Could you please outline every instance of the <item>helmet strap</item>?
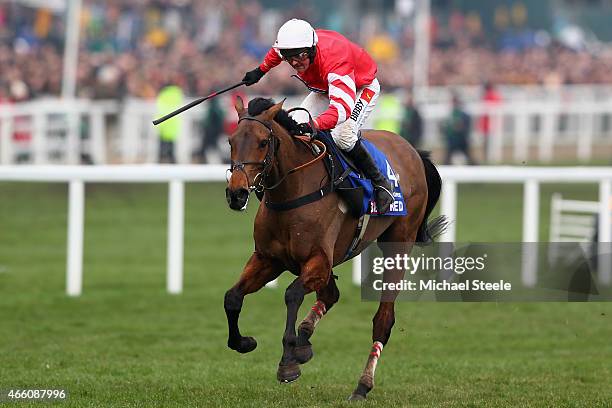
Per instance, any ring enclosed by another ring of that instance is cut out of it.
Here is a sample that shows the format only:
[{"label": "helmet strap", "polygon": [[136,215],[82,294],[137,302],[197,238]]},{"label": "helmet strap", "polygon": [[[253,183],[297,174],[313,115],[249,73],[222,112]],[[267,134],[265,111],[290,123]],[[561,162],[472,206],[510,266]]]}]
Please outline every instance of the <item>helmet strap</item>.
[{"label": "helmet strap", "polygon": [[316,45],[313,45],[309,50],[309,59],[311,65],[312,63],[313,65],[316,54]]}]

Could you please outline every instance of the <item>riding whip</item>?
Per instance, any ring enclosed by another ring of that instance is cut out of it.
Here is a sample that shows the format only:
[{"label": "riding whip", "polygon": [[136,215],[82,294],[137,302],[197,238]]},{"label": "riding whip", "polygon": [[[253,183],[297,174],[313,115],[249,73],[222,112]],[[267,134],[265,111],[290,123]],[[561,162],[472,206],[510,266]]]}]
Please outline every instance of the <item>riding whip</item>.
[{"label": "riding whip", "polygon": [[196,100],[168,114],[160,118],[153,120],[153,124],[157,125],[185,111],[207,100],[226,92],[245,84],[246,82],[242,81],[222,90],[214,92],[207,96]]}]

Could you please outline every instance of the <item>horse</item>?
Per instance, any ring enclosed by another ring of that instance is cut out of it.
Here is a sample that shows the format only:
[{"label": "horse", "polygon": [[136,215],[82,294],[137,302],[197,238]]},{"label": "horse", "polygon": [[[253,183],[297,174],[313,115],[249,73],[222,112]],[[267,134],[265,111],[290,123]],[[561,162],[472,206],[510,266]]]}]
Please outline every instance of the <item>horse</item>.
[{"label": "horse", "polygon": [[[251,192],[264,193],[254,222],[255,249],[246,264],[236,284],[225,293],[224,304],[228,325],[228,347],[240,353],[252,352],[257,346],[255,338],[241,335],[238,323],[244,297],[257,291],[287,270],[297,276],[285,291],[286,325],[282,340],[283,352],[277,369],[277,379],[281,382],[292,382],[301,375],[300,366],[313,357],[311,339],[317,325],[340,298],[332,268],[343,262],[356,231],[358,220],[347,209],[337,192],[324,192],[320,185],[330,178],[319,153],[313,152],[312,143],[294,134],[297,124],[282,107],[283,101],[275,104],[269,99],[257,98],[251,101],[247,111],[241,98],[236,98],[235,106],[239,119],[237,128],[228,138],[231,149],[231,164],[225,196],[230,208],[239,211],[246,209]],[[375,240],[379,243],[402,243],[408,252],[415,243],[431,243],[442,223],[441,216],[428,224],[428,218],[439,198],[442,183],[439,173],[426,152],[416,151],[406,140],[391,132],[365,129],[361,135],[383,151],[398,175],[407,208],[406,216],[380,216],[370,218],[361,241],[352,256],[359,253]],[[382,299],[373,318],[372,347],[365,367],[349,400],[363,400],[374,386],[374,373],[382,350],[389,340],[395,319],[394,304],[397,292]],[[316,292],[316,302],[296,330],[297,314],[306,294]],[[313,197],[312,192],[321,192],[320,196],[284,210],[279,210],[270,203],[296,203],[300,197]],[[397,281],[403,277],[402,271],[384,278]],[[389,248],[381,245],[384,256],[394,256]]]}]

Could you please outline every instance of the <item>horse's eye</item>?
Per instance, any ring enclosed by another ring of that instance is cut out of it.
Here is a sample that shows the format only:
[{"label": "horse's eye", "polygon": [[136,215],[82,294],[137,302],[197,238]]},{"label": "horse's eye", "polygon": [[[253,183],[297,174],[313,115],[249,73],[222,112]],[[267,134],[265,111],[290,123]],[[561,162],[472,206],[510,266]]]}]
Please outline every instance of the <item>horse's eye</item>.
[{"label": "horse's eye", "polygon": [[259,143],[259,147],[262,148],[266,147],[268,144],[268,140],[266,139],[267,140],[263,140]]}]

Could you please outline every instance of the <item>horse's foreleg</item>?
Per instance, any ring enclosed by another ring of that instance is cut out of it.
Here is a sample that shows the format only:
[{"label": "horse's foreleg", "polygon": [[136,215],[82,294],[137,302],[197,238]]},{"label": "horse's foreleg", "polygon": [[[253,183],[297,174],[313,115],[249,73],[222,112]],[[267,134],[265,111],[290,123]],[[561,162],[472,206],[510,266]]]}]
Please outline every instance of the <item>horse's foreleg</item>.
[{"label": "horse's foreleg", "polygon": [[339,299],[340,294],[335,282],[334,276],[330,276],[327,285],[322,289],[317,292],[317,300],[300,324],[298,328],[298,336],[294,350],[294,355],[297,361],[301,364],[308,362],[313,356],[312,347],[309,341],[318,323],[322,318],[332,307]]},{"label": "horse's foreleg", "polygon": [[241,353],[247,353],[255,349],[257,345],[256,340],[252,337],[245,337],[241,335],[238,324],[239,317],[245,295],[255,292],[262,288],[265,284],[276,278],[282,272],[282,268],[275,264],[271,259],[263,257],[255,252],[248,261],[237,283],[230,289],[225,294],[224,306],[228,323],[228,347]]},{"label": "horse's foreleg", "polygon": [[300,276],[293,281],[286,290],[285,297],[285,301],[287,308],[287,317],[286,326],[283,338],[283,354],[278,368],[277,377],[280,382],[290,382],[296,380],[301,374],[298,361],[295,357],[294,352],[297,342],[297,338],[295,328],[297,317],[297,313],[304,299],[305,295],[313,291],[319,291],[327,284],[331,270],[330,263],[327,256],[321,251],[317,251],[314,255],[307,260],[302,266],[300,272]]},{"label": "horse's foreleg", "polygon": [[287,315],[286,326],[282,341],[283,347],[283,354],[277,372],[277,379],[281,382],[291,382],[297,379],[301,375],[299,364],[293,354],[293,350],[296,344],[295,326],[297,317],[297,313],[306,293],[306,290],[300,277],[298,277],[289,285],[285,293],[285,301],[287,309]]}]

